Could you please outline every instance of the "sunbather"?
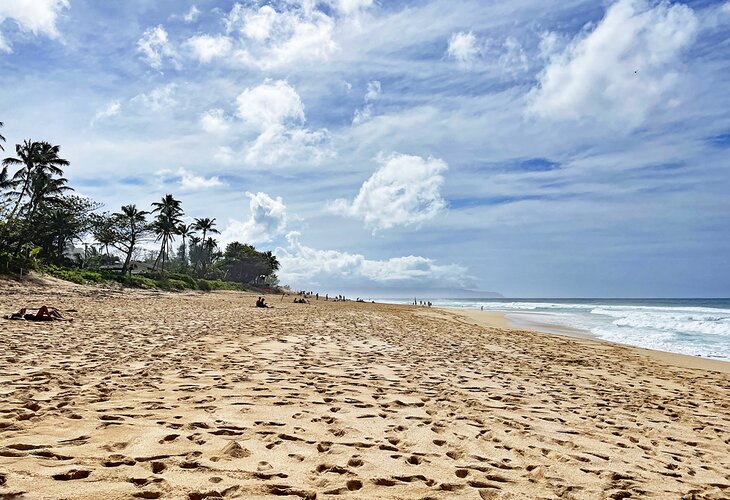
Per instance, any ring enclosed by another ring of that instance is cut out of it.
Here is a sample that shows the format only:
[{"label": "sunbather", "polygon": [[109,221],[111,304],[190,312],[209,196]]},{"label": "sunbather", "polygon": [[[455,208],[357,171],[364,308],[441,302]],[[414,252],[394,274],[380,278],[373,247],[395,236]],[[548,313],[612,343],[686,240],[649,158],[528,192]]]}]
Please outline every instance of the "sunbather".
[{"label": "sunbather", "polygon": [[[4,316],[5,319],[39,321],[52,321],[56,320],[63,321],[67,321],[57,308],[50,308],[44,305],[37,309],[21,308],[18,312]],[[67,320],[71,322],[71,319]]]}]

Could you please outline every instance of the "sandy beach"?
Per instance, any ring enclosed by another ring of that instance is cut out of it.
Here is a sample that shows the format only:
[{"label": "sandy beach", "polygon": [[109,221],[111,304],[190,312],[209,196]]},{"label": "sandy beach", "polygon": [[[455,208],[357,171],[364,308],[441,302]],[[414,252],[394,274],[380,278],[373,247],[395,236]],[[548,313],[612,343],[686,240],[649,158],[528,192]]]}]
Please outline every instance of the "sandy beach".
[{"label": "sandy beach", "polygon": [[584,339],[510,329],[498,316],[470,318],[451,311],[404,306],[316,301],[306,306],[268,297],[274,309],[254,309],[255,296],[237,293],[168,293],[95,288],[66,284],[28,286],[1,282],[0,309],[4,315],[23,306],[54,305],[76,319],[72,322],[37,323],[2,320],[0,327],[0,498],[320,498],[614,498],[730,498],[730,364],[665,354]]}]

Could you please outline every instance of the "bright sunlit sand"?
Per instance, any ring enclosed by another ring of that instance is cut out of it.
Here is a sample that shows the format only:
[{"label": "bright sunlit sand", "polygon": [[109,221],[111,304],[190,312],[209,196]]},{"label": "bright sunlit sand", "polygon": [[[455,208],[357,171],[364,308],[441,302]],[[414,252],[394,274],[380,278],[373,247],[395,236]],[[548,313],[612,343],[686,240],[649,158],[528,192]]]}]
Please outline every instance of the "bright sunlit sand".
[{"label": "bright sunlit sand", "polygon": [[269,297],[274,309],[254,309],[255,296],[232,292],[178,294],[93,288],[64,284],[41,288],[4,282],[0,308],[10,311],[17,304],[53,304],[76,318],[70,323],[3,322],[0,421],[0,492],[6,499],[26,492],[30,498],[183,498],[288,496],[292,498],[627,498],[726,498],[730,490],[730,385],[729,364],[703,362],[691,369],[653,352],[581,339],[508,329],[497,315],[498,328],[481,326],[458,312],[393,305],[323,302],[296,304]]}]

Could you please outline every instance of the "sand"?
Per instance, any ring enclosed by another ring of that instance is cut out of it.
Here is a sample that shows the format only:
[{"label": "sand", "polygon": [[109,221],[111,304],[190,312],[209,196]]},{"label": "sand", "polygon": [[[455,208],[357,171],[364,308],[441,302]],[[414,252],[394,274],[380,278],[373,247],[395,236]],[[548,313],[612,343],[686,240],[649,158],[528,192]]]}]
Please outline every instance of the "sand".
[{"label": "sand", "polygon": [[582,339],[484,326],[452,312],[403,306],[323,302],[301,305],[270,298],[275,309],[254,309],[255,296],[232,293],[168,293],[108,290],[66,285],[27,287],[0,282],[0,309],[5,313],[24,305],[77,309],[72,324],[0,321],[0,498],[117,498],[404,498],[728,498],[730,494],[730,374],[712,363],[686,367],[656,353]]}]

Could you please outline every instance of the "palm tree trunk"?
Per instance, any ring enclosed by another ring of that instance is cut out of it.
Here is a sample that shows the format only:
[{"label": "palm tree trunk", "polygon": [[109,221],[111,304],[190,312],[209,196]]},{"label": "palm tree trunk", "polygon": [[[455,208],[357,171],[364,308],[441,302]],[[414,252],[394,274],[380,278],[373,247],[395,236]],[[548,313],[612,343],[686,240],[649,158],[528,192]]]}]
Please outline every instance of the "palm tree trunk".
[{"label": "palm tree trunk", "polygon": [[20,205],[25,194],[28,190],[29,185],[31,177],[31,170],[26,164],[27,174],[23,186],[23,188],[20,193],[15,205],[8,218],[9,221],[13,219]]}]

